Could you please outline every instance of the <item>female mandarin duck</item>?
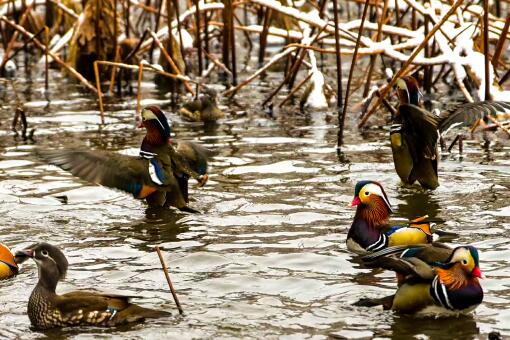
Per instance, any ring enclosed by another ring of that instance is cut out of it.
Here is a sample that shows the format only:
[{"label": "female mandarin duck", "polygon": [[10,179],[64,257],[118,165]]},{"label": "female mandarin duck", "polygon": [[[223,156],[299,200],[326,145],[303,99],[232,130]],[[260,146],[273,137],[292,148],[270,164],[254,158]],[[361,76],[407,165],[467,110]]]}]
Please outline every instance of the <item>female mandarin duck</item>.
[{"label": "female mandarin duck", "polygon": [[371,306],[382,305],[386,309],[390,309],[404,313],[413,313],[439,316],[455,314],[464,314],[472,311],[483,301],[483,291],[478,279],[482,277],[479,265],[479,257],[477,249],[473,246],[461,246],[453,249],[443,246],[422,245],[409,248],[401,247],[388,248],[377,253],[368,255],[363,258],[366,265],[373,267],[380,267],[397,272],[399,276],[399,285],[397,292],[393,295],[378,299],[362,299],[355,304],[359,306]]},{"label": "female mandarin duck", "polygon": [[388,227],[388,221],[389,215],[393,212],[386,194],[381,184],[373,181],[359,181],[355,187],[355,194],[351,206],[356,206],[356,211],[354,219],[347,236],[347,248],[351,251],[358,253],[363,253],[377,251],[389,246],[422,244],[432,242],[433,235],[430,229],[430,223],[420,223],[421,219],[414,220],[407,226],[402,226]]},{"label": "female mandarin duck", "polygon": [[201,187],[205,184],[208,178],[207,171],[207,149],[191,142],[178,142],[176,146],[170,139],[171,127],[165,115],[157,106],[150,106],[143,109],[142,114],[142,122],[147,132],[142,143],[139,157],[129,156],[107,151],[93,150],[68,149],[52,151],[37,151],[40,155],[51,163],[69,171],[74,175],[90,182],[117,189],[130,193],[136,198],[145,199],[150,206],[174,206],[182,210],[195,211],[187,207],[188,199],[188,180],[191,176],[196,179]]},{"label": "female mandarin duck", "polygon": [[412,184],[417,180],[425,189],[434,189],[439,186],[437,165],[438,157],[438,144],[439,136],[453,127],[460,126],[471,126],[478,120],[490,115],[496,115],[510,109],[510,102],[496,102],[488,101],[473,103],[461,104],[443,112],[438,116],[421,108],[420,103],[421,94],[416,79],[411,76],[407,76],[397,80],[396,86],[400,104],[392,122],[390,130],[390,140],[396,172],[404,183]]},{"label": "female mandarin duck", "polygon": [[0,280],[9,278],[17,275],[18,271],[18,267],[14,257],[9,248],[4,245],[0,243]]},{"label": "female mandarin duck", "polygon": [[46,243],[39,243],[16,253],[16,257],[22,262],[28,258],[32,258],[37,263],[39,274],[39,280],[29,299],[28,306],[28,315],[33,327],[37,329],[46,329],[58,327],[89,325],[107,327],[136,322],[141,322],[147,318],[158,318],[167,316],[171,313],[144,308],[130,303],[127,296],[103,294],[90,291],[75,291],[60,295],[55,292],[58,282],[65,277],[68,267],[68,261],[62,252],[56,247]]}]

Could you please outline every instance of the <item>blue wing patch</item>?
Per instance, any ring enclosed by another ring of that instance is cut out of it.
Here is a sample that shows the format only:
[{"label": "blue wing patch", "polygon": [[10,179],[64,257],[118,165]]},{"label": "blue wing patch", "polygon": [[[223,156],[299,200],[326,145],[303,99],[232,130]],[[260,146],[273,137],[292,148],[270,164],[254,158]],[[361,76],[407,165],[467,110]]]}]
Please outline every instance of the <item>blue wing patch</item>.
[{"label": "blue wing patch", "polygon": [[164,184],[165,180],[165,177],[163,173],[163,170],[157,159],[153,158],[154,159],[150,159],[149,166],[149,173],[152,181],[160,186]]},{"label": "blue wing patch", "polygon": [[142,190],[143,185],[139,183],[126,183],[124,189],[125,191],[130,193],[136,198],[137,198]]}]

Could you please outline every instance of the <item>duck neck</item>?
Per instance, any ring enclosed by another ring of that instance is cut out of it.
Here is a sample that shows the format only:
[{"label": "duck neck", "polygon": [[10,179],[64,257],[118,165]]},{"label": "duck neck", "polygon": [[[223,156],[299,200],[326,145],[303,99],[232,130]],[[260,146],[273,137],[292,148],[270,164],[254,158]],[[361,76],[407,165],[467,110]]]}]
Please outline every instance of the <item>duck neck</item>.
[{"label": "duck neck", "polygon": [[362,204],[358,205],[354,219],[355,220],[364,220],[369,228],[380,229],[383,227],[387,226],[390,212],[382,200],[381,201],[377,200],[368,204]]},{"label": "duck neck", "polygon": [[440,268],[436,268],[436,273],[441,283],[449,290],[457,290],[465,287],[469,285],[478,285],[479,283],[477,278],[466,274],[466,273],[460,266],[460,264],[454,264],[451,268],[447,269]]},{"label": "duck neck", "polygon": [[36,289],[44,290],[49,293],[55,294],[56,289],[59,279],[59,274],[52,271],[45,270],[44,268],[39,267],[39,280],[37,284]]}]

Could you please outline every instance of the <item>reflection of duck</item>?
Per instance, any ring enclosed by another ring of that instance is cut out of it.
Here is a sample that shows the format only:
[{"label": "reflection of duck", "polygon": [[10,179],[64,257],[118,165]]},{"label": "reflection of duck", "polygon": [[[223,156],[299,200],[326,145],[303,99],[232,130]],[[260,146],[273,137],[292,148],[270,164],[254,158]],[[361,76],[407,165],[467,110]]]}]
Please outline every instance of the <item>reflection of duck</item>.
[{"label": "reflection of duck", "polygon": [[438,244],[408,247],[392,247],[363,257],[365,264],[371,267],[378,267],[394,271],[398,274],[399,286],[395,294],[384,298],[372,299],[367,298],[358,301],[357,306],[369,306],[382,305],[386,309],[390,309],[405,313],[414,313],[438,315],[444,315],[454,313],[466,314],[472,311],[483,301],[483,291],[479,282],[482,275],[479,266],[479,257],[477,249],[473,246],[460,246],[453,249]]},{"label": "reflection of duck", "polygon": [[10,250],[4,245],[0,243],[0,279],[6,279],[17,275],[18,271],[18,267],[14,257]]},{"label": "reflection of duck", "polygon": [[392,319],[391,326],[392,339],[408,339],[417,338],[440,339],[445,337],[445,330],[448,330],[448,334],[454,335],[451,339],[477,339],[480,335],[480,331],[472,315],[464,315],[456,317],[447,317],[435,319],[433,322],[418,322],[414,316],[406,315],[397,315]]},{"label": "reflection of duck", "polygon": [[62,327],[88,325],[108,327],[143,321],[147,318],[158,318],[167,316],[171,313],[144,308],[130,303],[127,296],[105,294],[89,291],[75,291],[60,295],[55,292],[58,282],[65,277],[68,267],[68,261],[62,252],[56,247],[46,243],[39,243],[16,253],[16,257],[21,261],[27,258],[32,258],[36,262],[39,272],[39,280],[29,299],[28,306],[28,314],[32,325],[38,329],[46,329],[58,327]]},{"label": "reflection of duck", "polygon": [[356,207],[356,213],[354,219],[347,236],[347,246],[349,250],[358,253],[363,253],[369,251],[377,251],[389,246],[422,244],[432,242],[432,234],[429,223],[420,222],[420,219],[413,221],[407,226],[401,226],[389,227],[388,222],[389,216],[392,212],[391,206],[382,185],[373,181],[359,181],[355,187],[355,195],[351,205]]},{"label": "reflection of duck", "polygon": [[174,146],[170,139],[171,128],[165,116],[157,106],[149,106],[142,111],[143,124],[147,132],[142,143],[139,156],[130,156],[107,151],[70,149],[45,151],[38,151],[40,155],[51,163],[69,171],[74,175],[90,182],[121,190],[130,193],[136,198],[145,199],[150,206],[174,206],[182,210],[193,210],[187,207],[188,199],[188,181],[190,177],[196,178],[200,186],[204,186],[208,178],[207,171],[207,156],[205,148],[191,142],[179,142]]},{"label": "reflection of duck", "polygon": [[404,203],[398,205],[398,212],[400,216],[419,216],[425,212],[429,216],[429,220],[433,219],[438,223],[437,217],[441,208],[437,198],[430,190],[422,190],[416,191],[401,187],[397,189],[398,194],[397,198],[404,201]]},{"label": "reflection of duck", "polygon": [[438,152],[437,148],[439,135],[454,127],[461,126],[470,126],[489,115],[495,116],[498,112],[503,112],[510,109],[510,102],[496,102],[488,101],[473,103],[461,104],[442,113],[438,116],[424,109],[419,106],[421,96],[416,79],[411,76],[407,76],[398,80],[396,86],[400,104],[394,117],[390,132],[390,138],[395,168],[403,183],[412,184],[417,180],[424,188],[433,189],[439,187],[437,166]]}]

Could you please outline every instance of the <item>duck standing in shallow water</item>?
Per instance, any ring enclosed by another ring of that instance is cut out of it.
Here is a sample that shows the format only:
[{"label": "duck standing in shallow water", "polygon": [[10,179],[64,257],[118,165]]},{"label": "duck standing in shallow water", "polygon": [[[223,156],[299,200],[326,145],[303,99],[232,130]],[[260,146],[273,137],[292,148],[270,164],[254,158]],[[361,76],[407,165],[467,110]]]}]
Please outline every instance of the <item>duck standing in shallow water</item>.
[{"label": "duck standing in shallow water", "polygon": [[18,274],[18,266],[13,255],[9,249],[9,248],[4,245],[0,243],[0,280],[10,278]]},{"label": "duck standing in shallow water", "polygon": [[139,157],[129,156],[107,151],[75,149],[51,150],[39,150],[38,153],[50,163],[58,166],[87,181],[127,192],[139,199],[145,199],[151,207],[174,206],[182,210],[195,211],[187,206],[188,200],[188,178],[195,178],[201,187],[208,181],[206,149],[191,142],[180,142],[176,144],[170,139],[171,127],[164,113],[156,106],[148,106],[142,110],[142,121],[147,133],[143,140]]},{"label": "duck standing in shallow water", "polygon": [[169,316],[170,313],[141,307],[130,303],[128,296],[102,294],[90,291],[75,291],[60,295],[55,291],[59,281],[65,277],[68,267],[68,261],[62,252],[56,247],[47,243],[39,243],[16,253],[16,257],[22,261],[30,257],[36,262],[39,272],[39,280],[29,299],[28,306],[28,313],[32,326],[37,329],[48,329],[58,327],[89,325],[94,326],[108,327],[143,321],[147,318],[157,318]]},{"label": "duck standing in shallow water", "polygon": [[483,301],[483,291],[479,281],[482,276],[479,266],[479,257],[477,249],[473,246],[461,246],[453,249],[442,246],[423,245],[409,248],[401,247],[388,248],[379,252],[362,257],[365,264],[372,267],[379,267],[395,271],[399,278],[399,287],[394,295],[376,299],[363,298],[354,305],[363,306],[373,306],[382,305],[385,309],[389,309],[404,313],[416,313],[422,315],[445,316],[455,314],[465,314],[474,310]]},{"label": "duck standing in shallow water", "polygon": [[418,83],[414,77],[407,76],[397,80],[396,87],[400,103],[392,122],[390,130],[390,141],[396,172],[404,184],[412,184],[418,181],[423,188],[434,189],[439,186],[438,175],[438,143],[440,135],[454,127],[463,126],[471,126],[489,115],[493,116],[510,111],[510,102],[487,101],[461,104],[443,112],[438,116],[420,107],[420,99],[422,95],[419,89]]},{"label": "duck standing in shallow water", "polygon": [[349,250],[358,253],[374,252],[390,246],[422,244],[432,242],[433,235],[430,229],[430,223],[420,223],[411,221],[410,226],[401,226],[389,227],[388,222],[392,209],[387,196],[381,184],[373,181],[361,181],[356,184],[354,198],[350,206],[356,206],[356,212],[351,226],[348,232],[346,243]]}]

